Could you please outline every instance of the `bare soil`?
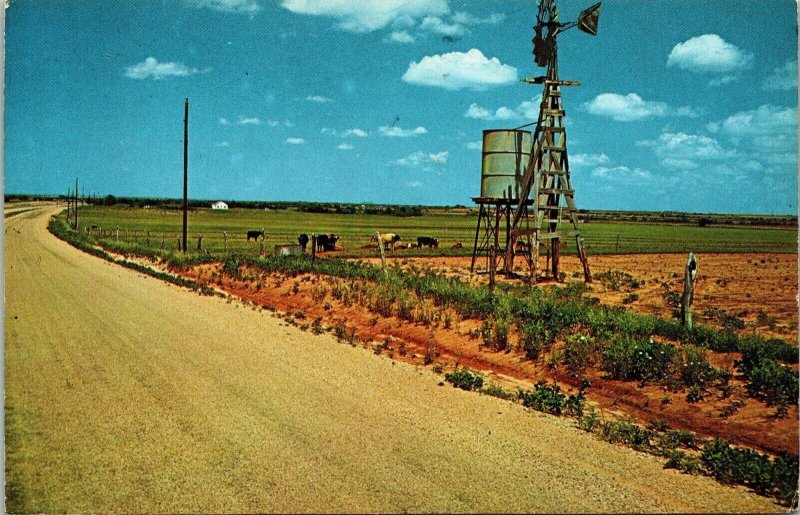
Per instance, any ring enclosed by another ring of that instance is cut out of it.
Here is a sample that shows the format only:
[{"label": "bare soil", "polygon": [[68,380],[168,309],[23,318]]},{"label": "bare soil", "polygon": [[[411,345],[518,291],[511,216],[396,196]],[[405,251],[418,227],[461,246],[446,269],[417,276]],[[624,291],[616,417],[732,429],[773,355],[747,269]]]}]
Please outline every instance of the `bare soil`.
[{"label": "bare soil", "polygon": [[[241,298],[288,313],[302,313],[298,324],[308,326],[315,317],[329,326],[342,325],[362,338],[378,343],[389,342],[396,359],[422,365],[426,353],[436,355],[435,363],[448,370],[463,366],[484,372],[495,382],[510,388],[529,388],[539,380],[553,380],[574,391],[581,385],[579,380],[561,371],[525,359],[521,352],[498,352],[481,345],[471,334],[481,323],[476,320],[459,320],[450,328],[410,323],[395,317],[381,317],[358,305],[345,306],[328,296],[324,302],[314,299],[314,289],[325,285],[323,278],[308,275],[289,280],[277,275],[261,281],[221,279],[216,265],[205,265],[187,275],[199,280],[212,283]],[[658,418],[673,427],[686,429],[705,437],[721,437],[731,442],[773,453],[784,451],[798,453],[798,412],[796,406],[790,407],[787,417],[775,418],[775,409],[746,396],[743,381],[734,379],[731,396],[724,398],[713,394],[700,402],[686,402],[686,392],[670,392],[665,387],[610,380],[596,371],[588,373],[592,384],[587,393],[587,398],[612,414],[631,416],[645,425]],[[768,337],[776,336],[795,341],[797,334],[797,306],[793,296],[797,289],[796,255],[698,255],[701,273],[696,290],[696,311],[701,313],[709,306],[743,315],[746,329]],[[628,291],[612,291],[597,281],[593,283],[591,294],[612,305],[623,305],[622,299],[633,291],[640,299],[627,305],[628,309],[668,317],[670,310],[663,301],[664,283],[680,291],[683,278],[674,278],[672,270],[681,270],[686,256],[662,255],[602,256],[592,259],[594,274],[607,270],[625,271],[644,284]],[[469,258],[407,258],[398,262],[405,267],[430,267],[480,283],[485,277],[468,274]],[[736,353],[725,354],[710,352],[709,359],[715,366],[733,372]],[[771,319],[769,325],[756,325],[753,307],[744,315],[744,302],[735,302],[737,297],[748,299]],[[563,269],[569,274],[580,270],[578,260],[564,259]],[[406,351],[404,356],[396,350],[402,346]],[[712,325],[719,325],[715,320],[707,320]]]}]

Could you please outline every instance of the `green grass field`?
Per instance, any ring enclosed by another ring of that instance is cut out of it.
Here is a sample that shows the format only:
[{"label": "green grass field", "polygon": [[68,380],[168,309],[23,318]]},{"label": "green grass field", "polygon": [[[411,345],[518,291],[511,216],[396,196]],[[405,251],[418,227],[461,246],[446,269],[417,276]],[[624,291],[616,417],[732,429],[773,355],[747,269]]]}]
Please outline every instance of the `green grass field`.
[{"label": "green grass field", "polygon": [[[213,253],[224,251],[223,231],[227,231],[228,250],[258,252],[260,243],[246,240],[246,231],[264,228],[267,236],[266,245],[268,252],[274,245],[296,242],[299,233],[334,233],[340,236],[339,244],[349,252],[361,252],[360,247],[369,243],[370,237],[375,231],[399,233],[403,242],[415,243],[418,236],[433,236],[440,240],[440,249],[431,251],[406,250],[401,253],[452,254],[450,247],[457,242],[462,242],[464,247],[459,254],[471,254],[477,218],[474,214],[432,213],[414,217],[401,217],[384,215],[307,213],[290,210],[270,210],[238,209],[222,210],[198,209],[189,213],[189,251],[196,251],[197,238],[203,235],[203,248]],[[589,254],[687,252],[797,252],[797,228],[730,227],[636,223],[591,222],[582,224],[581,229]],[[120,239],[144,244],[150,230],[150,246],[159,248],[163,236],[166,249],[175,249],[181,234],[182,213],[174,210],[88,206],[80,209],[79,224],[82,229],[93,224],[113,232],[102,237],[116,240],[118,227]],[[566,252],[571,252],[574,241],[570,241]]]}]

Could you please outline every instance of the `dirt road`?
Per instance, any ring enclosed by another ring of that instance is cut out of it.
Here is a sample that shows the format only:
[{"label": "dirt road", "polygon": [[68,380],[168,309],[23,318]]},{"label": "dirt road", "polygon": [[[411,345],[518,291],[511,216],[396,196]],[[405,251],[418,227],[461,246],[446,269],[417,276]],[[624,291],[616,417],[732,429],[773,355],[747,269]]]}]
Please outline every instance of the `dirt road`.
[{"label": "dirt road", "polygon": [[336,342],[333,337],[300,332],[268,314],[223,299],[202,297],[81,253],[46,233],[47,211],[21,213],[5,220],[5,355],[7,467],[7,512],[66,512],[473,511],[659,511],[775,511],[777,506],[740,488],[723,487],[712,480],[663,470],[661,460],[604,443],[572,427],[570,422],[529,411],[505,401],[438,385],[438,375]]}]

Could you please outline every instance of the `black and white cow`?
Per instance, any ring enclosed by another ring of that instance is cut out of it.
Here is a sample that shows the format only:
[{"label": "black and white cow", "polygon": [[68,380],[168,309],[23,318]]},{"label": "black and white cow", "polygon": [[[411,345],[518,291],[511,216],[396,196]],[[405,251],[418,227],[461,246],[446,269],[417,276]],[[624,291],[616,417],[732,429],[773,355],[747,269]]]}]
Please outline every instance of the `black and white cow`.
[{"label": "black and white cow", "polygon": [[417,248],[427,247],[432,249],[434,248],[438,248],[439,242],[437,238],[431,237],[417,237]]}]

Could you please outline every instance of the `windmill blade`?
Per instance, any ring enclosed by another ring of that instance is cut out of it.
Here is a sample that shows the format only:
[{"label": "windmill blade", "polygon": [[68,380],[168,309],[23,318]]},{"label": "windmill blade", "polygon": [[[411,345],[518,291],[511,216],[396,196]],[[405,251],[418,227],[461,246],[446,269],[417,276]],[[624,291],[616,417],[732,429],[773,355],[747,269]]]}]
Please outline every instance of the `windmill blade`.
[{"label": "windmill blade", "polygon": [[580,30],[591,35],[596,35],[598,24],[601,5],[599,1],[598,3],[582,11],[577,21],[577,25]]}]

